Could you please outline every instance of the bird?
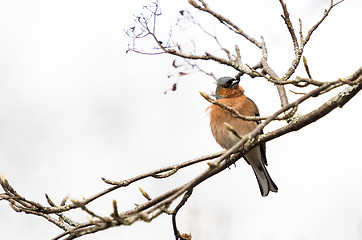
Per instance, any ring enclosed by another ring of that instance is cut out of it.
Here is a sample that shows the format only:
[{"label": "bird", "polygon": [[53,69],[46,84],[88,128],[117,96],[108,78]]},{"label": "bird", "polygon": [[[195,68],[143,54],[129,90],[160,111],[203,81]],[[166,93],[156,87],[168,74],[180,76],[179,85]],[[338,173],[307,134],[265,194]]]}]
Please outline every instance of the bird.
[{"label": "bird", "polygon": [[[235,145],[239,141],[241,137],[249,133],[255,129],[260,122],[251,121],[247,121],[239,118],[233,117],[229,110],[223,109],[219,106],[212,104],[208,108],[210,115],[210,126],[212,134],[218,144],[225,149],[229,149]],[[260,116],[257,105],[249,98],[244,95],[244,89],[239,85],[240,79],[236,79],[231,77],[222,77],[217,80],[215,95],[217,101],[231,107],[237,111],[242,115],[247,116]],[[270,191],[277,192],[278,188],[271,178],[266,168],[267,164],[265,143],[261,143],[260,145],[254,147],[243,156],[246,161],[252,168],[256,176],[261,194],[264,197],[268,195]],[[230,125],[232,130],[235,130],[234,133],[230,130]],[[229,125],[229,129],[225,128]]]}]

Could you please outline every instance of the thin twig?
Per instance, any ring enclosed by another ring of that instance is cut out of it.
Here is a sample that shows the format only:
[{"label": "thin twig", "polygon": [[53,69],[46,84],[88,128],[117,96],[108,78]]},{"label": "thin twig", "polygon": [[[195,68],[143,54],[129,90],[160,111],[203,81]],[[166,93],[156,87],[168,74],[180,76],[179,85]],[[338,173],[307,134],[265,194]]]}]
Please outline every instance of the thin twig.
[{"label": "thin twig", "polygon": [[194,189],[189,189],[185,194],[182,199],[181,201],[176,207],[173,211],[172,216],[172,221],[174,233],[176,240],[180,239],[184,239],[177,228],[176,220],[176,216],[178,212],[181,208],[187,201],[191,195],[193,190]]},{"label": "thin twig", "polygon": [[252,43],[259,48],[261,48],[261,43],[259,42],[255,39],[251,37],[247,34],[240,28],[235,24],[228,19],[221,15],[222,14],[217,13],[210,8],[206,2],[202,0],[197,0],[202,4],[200,5],[195,2],[197,1],[192,0],[188,0],[189,3],[195,8],[210,14],[220,21],[220,22],[226,26],[231,30],[247,39],[248,41]]},{"label": "thin twig", "polygon": [[336,3],[332,0],[331,1],[329,8],[326,10],[325,11],[322,17],[316,24],[312,26],[305,38],[303,42],[302,43],[303,46],[307,44],[307,43],[310,39],[310,38],[313,33],[325,19],[333,8],[334,7],[339,4],[343,2],[344,0],[339,1]]},{"label": "thin twig", "polygon": [[[214,99],[213,99],[208,95],[202,92],[199,92],[202,97],[209,102],[220,107],[225,110],[229,111],[233,117],[243,119],[241,120],[250,121],[254,121],[259,122],[259,121],[268,119],[270,116],[265,117],[259,116],[249,116],[241,115],[238,111],[233,108]],[[273,120],[285,120],[293,116],[294,112],[288,112],[288,113],[281,117],[277,117]]]},{"label": "thin twig", "polygon": [[283,13],[282,17],[284,20],[290,34],[293,42],[294,50],[295,54],[298,54],[299,50],[299,47],[298,40],[295,33],[292,22],[291,22],[289,13],[287,9],[287,7],[283,0],[279,0],[280,3],[282,7],[283,11]]},{"label": "thin twig", "polygon": [[[342,0],[334,4],[332,0],[329,7],[324,13],[322,17],[308,32],[308,33],[305,38],[301,39],[301,43],[299,47],[298,51],[295,51],[295,57],[292,62],[291,65],[287,71],[282,78],[282,80],[288,80],[294,73],[300,62],[301,57],[302,57],[305,45],[307,44],[310,39],[310,38],[313,33],[318,27],[326,18],[334,6],[335,6],[344,1],[345,0]],[[301,20],[300,22],[300,27],[301,25]]]}]

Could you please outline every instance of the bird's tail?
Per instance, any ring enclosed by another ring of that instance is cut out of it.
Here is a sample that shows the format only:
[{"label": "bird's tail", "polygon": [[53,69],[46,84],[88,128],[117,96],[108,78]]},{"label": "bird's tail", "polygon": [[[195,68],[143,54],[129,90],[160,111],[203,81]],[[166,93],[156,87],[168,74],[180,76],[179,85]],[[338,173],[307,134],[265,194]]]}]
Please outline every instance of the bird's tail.
[{"label": "bird's tail", "polygon": [[261,165],[257,167],[253,167],[254,172],[256,176],[259,186],[261,194],[263,197],[268,195],[270,191],[275,192],[279,191],[278,190],[278,188],[271,178],[266,168],[262,163]]}]

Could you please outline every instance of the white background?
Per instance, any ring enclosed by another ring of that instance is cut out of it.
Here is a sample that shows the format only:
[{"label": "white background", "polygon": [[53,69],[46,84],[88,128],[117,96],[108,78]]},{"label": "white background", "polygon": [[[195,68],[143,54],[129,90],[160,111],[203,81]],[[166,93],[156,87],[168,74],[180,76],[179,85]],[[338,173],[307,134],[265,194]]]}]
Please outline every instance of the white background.
[{"label": "white background", "polygon": [[[174,58],[166,55],[149,56],[126,52],[130,40],[123,31],[133,25],[133,15],[140,12],[147,1],[71,1],[4,1],[0,3],[0,171],[21,195],[46,205],[45,192],[58,204],[68,192],[73,200],[90,196],[108,187],[100,179],[122,180],[144,172],[219,151],[220,147],[212,139],[205,110],[209,103],[200,97],[198,91],[210,93],[216,88],[213,80],[200,72],[179,78],[171,64]],[[267,152],[270,173],[280,191],[261,198],[255,178],[249,166],[243,162],[198,186],[186,205],[179,213],[178,221],[181,232],[191,233],[194,239],[330,239],[362,239],[362,177],[360,128],[362,94],[358,94],[342,109],[338,109],[316,123],[268,143]],[[347,0],[335,8],[314,34],[305,51],[313,77],[321,81],[329,81],[352,74],[361,64],[361,16],[362,2],[358,0]],[[264,35],[269,52],[269,63],[280,76],[284,74],[293,58],[292,42],[281,17],[282,10],[278,1],[214,1],[209,1],[211,8],[228,17],[249,34],[258,39]],[[218,22],[195,11],[184,1],[159,1],[163,14],[158,20],[158,34],[165,40],[172,25],[174,37],[187,48],[192,49],[192,40],[197,43],[196,51],[222,54],[213,39],[201,36],[198,29],[186,23],[183,28],[174,25],[181,9],[191,10],[195,18],[199,19],[210,32],[217,34],[221,43],[232,51],[236,42],[240,47],[244,62],[252,66],[261,58],[260,51],[240,37],[229,33]],[[184,170],[169,179],[159,180],[149,179],[138,182],[126,189],[121,189],[90,205],[90,209],[105,216],[111,214],[113,198],[118,201],[120,211],[133,208],[134,204],[146,202],[137,189],[141,186],[153,197],[192,178],[208,167],[203,163],[196,167]],[[50,239],[62,231],[40,217],[15,213],[6,202],[0,202],[0,223],[1,239]],[[139,222],[130,227],[123,226],[87,236],[82,239],[174,239],[170,216],[164,215],[150,223]],[[275,86],[262,80],[244,77],[241,83],[247,95],[258,104],[263,116],[278,110],[279,102]],[[320,18],[330,2],[326,0],[300,2],[286,1],[297,33],[299,31],[298,17],[302,18],[304,34]],[[211,71],[218,77],[236,74],[234,70],[211,63],[199,63],[206,71]],[[302,115],[333,96],[334,92],[313,104],[313,99],[298,110]],[[79,221],[86,221],[86,216],[81,210],[69,215]],[[137,45],[147,50],[152,48],[152,41],[145,40]],[[178,84],[177,92],[164,93],[176,80]],[[281,125],[277,123],[267,127],[267,132]],[[296,74],[306,77],[302,67]],[[290,100],[300,97],[289,92]]]}]

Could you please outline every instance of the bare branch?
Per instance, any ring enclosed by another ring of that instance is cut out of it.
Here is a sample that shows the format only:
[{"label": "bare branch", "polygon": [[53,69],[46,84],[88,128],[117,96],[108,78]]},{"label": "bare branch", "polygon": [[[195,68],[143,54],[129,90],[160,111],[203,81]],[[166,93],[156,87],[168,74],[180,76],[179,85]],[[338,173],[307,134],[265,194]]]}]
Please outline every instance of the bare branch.
[{"label": "bare branch", "polygon": [[310,38],[313,33],[325,19],[333,8],[334,7],[344,1],[344,0],[339,1],[336,3],[332,0],[331,1],[329,8],[326,10],[325,11],[321,19],[309,30],[307,35],[302,43],[303,46],[305,46],[310,39]]},{"label": "bare branch", "polygon": [[[261,66],[262,66],[262,70],[266,73],[273,79],[280,81],[280,80],[278,76],[271,68],[268,64],[267,61],[267,49],[263,37],[262,40],[262,46],[263,56],[260,62]],[[281,105],[282,107],[288,104],[288,100],[286,92],[284,86],[280,85],[277,85],[277,88],[281,102]]]},{"label": "bare branch", "polygon": [[[220,107],[225,110],[229,111],[233,117],[242,119],[246,121],[255,121],[259,122],[259,121],[268,119],[269,117],[252,116],[248,116],[242,115],[236,110],[231,107],[224,104],[218,101],[213,99],[208,95],[202,92],[199,92],[202,97],[209,102]],[[279,117],[278,116],[274,119],[272,120],[284,120],[288,119],[294,115],[295,111],[290,111],[292,112],[288,112],[285,116]]]},{"label": "bare branch", "polygon": [[354,96],[362,89],[362,83],[357,85],[347,87],[336,96],[332,98],[326,102],[316,109],[305,115],[299,118],[291,124],[289,124],[283,127],[273,131],[261,137],[260,141],[268,141],[293,131],[297,131],[302,128],[316,121],[325,116],[334,109],[338,107],[342,107]]},{"label": "bare branch", "polygon": [[181,208],[187,201],[190,196],[191,196],[193,189],[191,189],[187,191],[181,201],[173,211],[172,216],[172,221],[174,232],[174,233],[176,240],[181,239],[185,240],[185,239],[180,233],[177,228],[176,220],[176,216],[178,212]]},{"label": "bare branch", "polygon": [[[317,28],[325,19],[334,6],[335,6],[344,1],[345,0],[342,0],[334,4],[332,0],[331,1],[331,3],[329,7],[324,13],[323,17],[309,30],[307,35],[303,40],[302,37],[302,24],[300,19],[300,29],[301,43],[297,52],[294,44],[295,56],[295,58],[294,58],[290,67],[283,77],[282,80],[288,80],[294,73],[300,62],[300,57],[301,59],[304,49],[305,46],[308,42],[312,34]],[[289,27],[287,23],[288,29],[289,29],[290,25]]]},{"label": "bare branch", "polygon": [[294,52],[297,54],[299,51],[299,46],[297,38],[291,21],[290,18],[289,11],[288,13],[287,7],[283,0],[279,0],[280,3],[282,7],[284,16],[283,14],[282,16],[283,20],[284,20],[292,39],[294,48]]},{"label": "bare branch", "polygon": [[259,48],[261,48],[261,43],[256,40],[248,35],[244,31],[231,21],[220,14],[215,12],[210,8],[206,2],[202,0],[197,0],[202,4],[200,5],[195,2],[197,1],[192,0],[188,0],[191,5],[196,8],[200,10],[210,14],[220,21],[220,22],[226,26],[231,30],[247,39],[248,41],[252,43]]}]

